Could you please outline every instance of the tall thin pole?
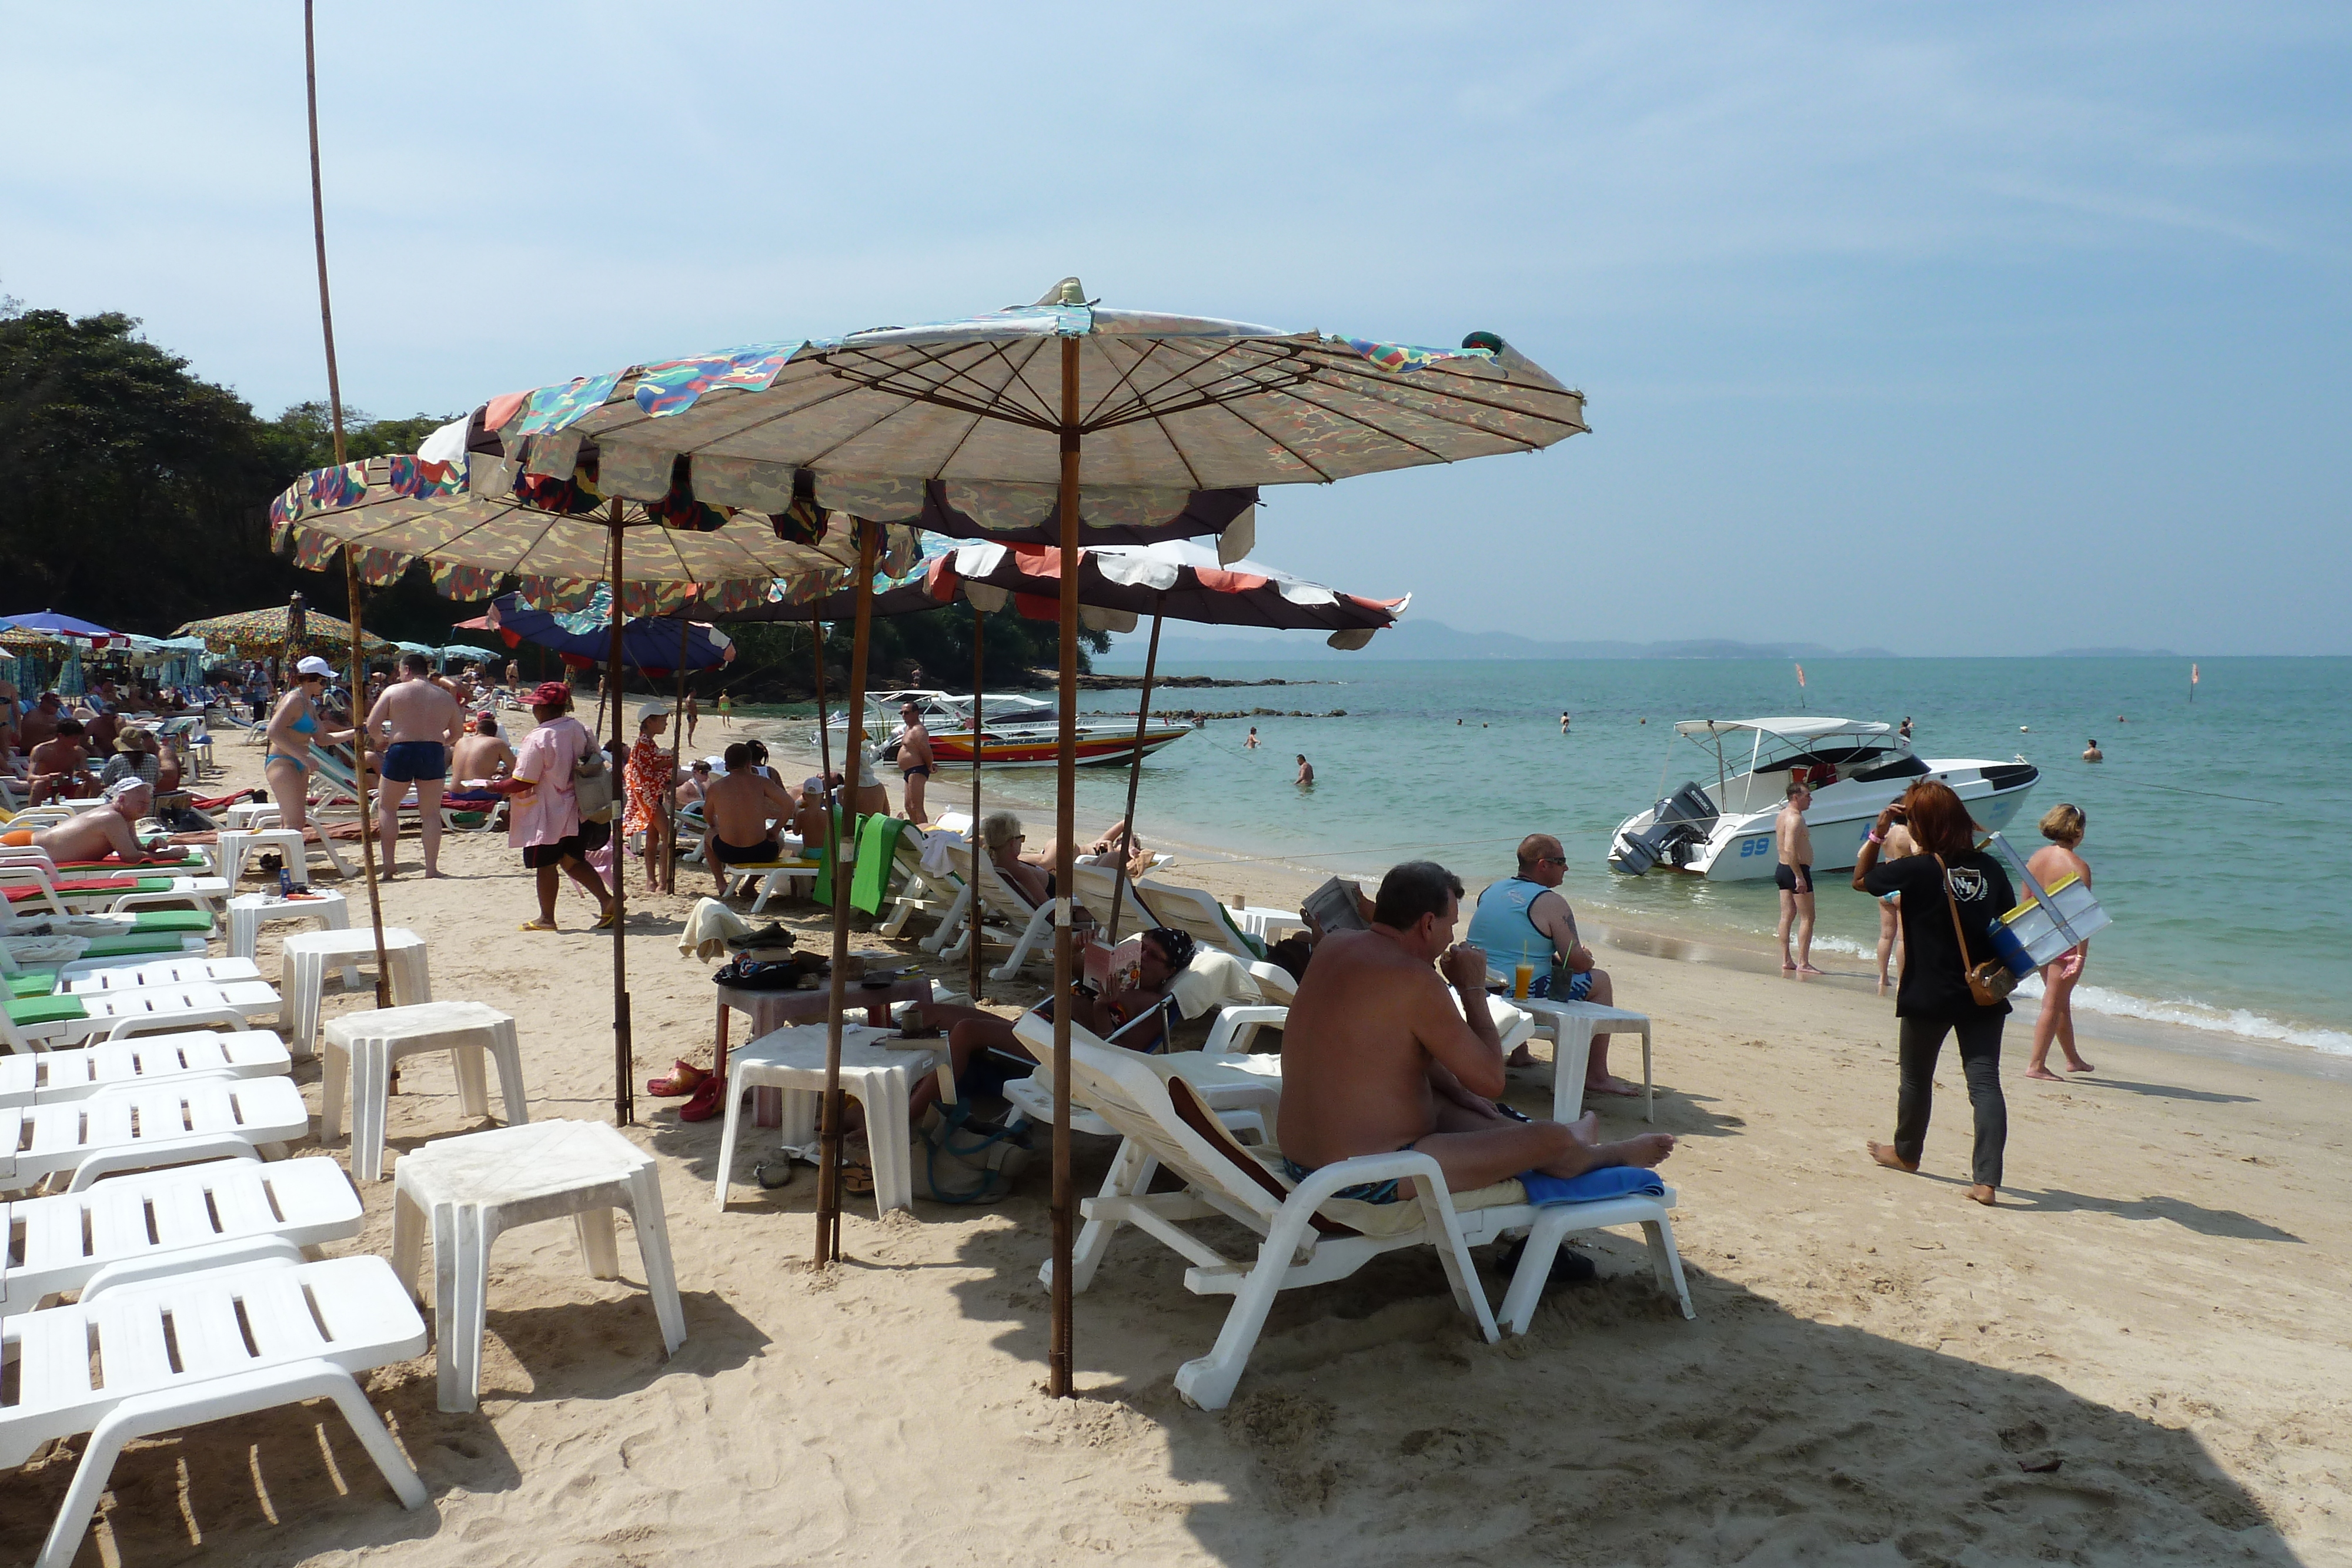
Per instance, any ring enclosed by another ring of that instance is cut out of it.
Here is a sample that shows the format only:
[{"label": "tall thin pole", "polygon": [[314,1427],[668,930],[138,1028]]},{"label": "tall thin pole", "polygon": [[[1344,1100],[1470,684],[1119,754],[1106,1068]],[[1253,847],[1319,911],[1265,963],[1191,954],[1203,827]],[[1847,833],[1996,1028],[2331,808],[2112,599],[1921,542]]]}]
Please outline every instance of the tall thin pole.
[{"label": "tall thin pole", "polygon": [[1062,338],[1062,417],[1060,432],[1060,585],[1055,897],[1054,902],[1055,1005],[1053,1022],[1052,1284],[1048,1393],[1053,1397],[1072,1397],[1074,1391],[1072,1264],[1074,1197],[1070,1143],[1070,993],[1076,971],[1070,896],[1074,882],[1075,722],[1078,590],[1078,511],[1081,444],[1079,348],[1076,337]]},{"label": "tall thin pole", "polygon": [[[983,743],[984,615],[977,603],[973,605],[973,676],[971,716],[971,828],[970,839],[976,858],[980,853],[979,824],[982,811],[982,773]],[[979,873],[975,857],[975,885],[969,891],[971,903],[967,912],[972,936],[968,952],[970,1004],[975,1007],[982,1005],[984,968],[980,933],[977,879]]]},{"label": "tall thin pole", "polygon": [[1163,620],[1164,593],[1157,596],[1139,706],[1134,757],[1131,760],[1121,845],[1107,940],[1114,947],[1118,945],[1122,898],[1129,883],[1128,866],[1133,858],[1134,817],[1137,804],[1151,691]]},{"label": "tall thin pole", "polygon": [[[625,879],[619,821],[613,821],[613,966],[616,1125],[627,1126],[634,1123],[633,1036],[629,995],[626,988]],[[615,496],[609,504],[608,523],[611,536],[610,595],[610,643],[605,686],[609,700],[611,737],[616,747],[621,739],[623,706],[619,699],[624,635],[624,534],[621,499]]]},{"label": "tall thin pole", "polygon": [[873,526],[854,518],[850,521],[858,546],[858,574],[855,612],[843,794],[848,808],[846,831],[835,834],[837,849],[831,859],[833,905],[832,964],[827,1014],[826,1077],[822,1106],[820,1166],[814,1262],[821,1269],[840,1257],[839,1171],[842,1113],[839,1080],[845,995],[851,884],[855,875],[857,832],[856,801],[863,777],[863,716],[870,633],[875,545]]},{"label": "tall thin pole", "polygon": [[[376,960],[375,995],[378,1009],[390,1008],[390,972],[385,949],[374,849],[374,830],[370,819],[372,794],[368,782],[363,705],[365,690],[361,588],[355,562],[355,547],[347,543],[343,549],[351,643],[351,688],[354,724],[353,768],[359,810],[363,868]],[[322,178],[317,107],[313,0],[304,0],[306,90],[315,245],[334,456],[339,466],[347,460],[337,360],[332,333],[328,265],[323,224]]]},{"label": "tall thin pole", "polygon": [[668,824],[668,848],[659,881],[663,893],[676,894],[675,876],[677,855],[677,789],[681,780],[681,762],[685,727],[685,711],[691,624],[681,609],[681,628],[677,675],[677,695],[671,717],[671,770],[662,804],[663,818]]}]

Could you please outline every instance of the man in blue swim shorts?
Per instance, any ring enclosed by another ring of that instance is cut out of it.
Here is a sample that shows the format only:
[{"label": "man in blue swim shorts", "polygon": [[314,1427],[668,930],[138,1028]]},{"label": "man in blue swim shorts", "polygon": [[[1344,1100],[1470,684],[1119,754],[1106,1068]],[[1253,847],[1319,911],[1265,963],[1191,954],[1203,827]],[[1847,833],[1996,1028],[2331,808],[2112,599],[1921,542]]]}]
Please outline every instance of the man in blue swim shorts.
[{"label": "man in blue swim shorts", "polygon": [[450,753],[464,725],[463,710],[449,691],[430,678],[430,664],[424,654],[410,653],[403,659],[403,678],[388,686],[371,708],[364,729],[370,740],[382,746],[377,800],[383,858],[382,877],[395,876],[394,853],[402,804],[413,785],[415,792],[425,875],[438,878],[437,858],[442,831],[441,807]]},{"label": "man in blue swim shorts", "polygon": [[[1518,1120],[1500,1111],[1494,1101],[1505,1089],[1505,1060],[1486,997],[1486,955],[1475,946],[1452,944],[1462,883],[1434,862],[1412,862],[1392,868],[1381,883],[1369,931],[1329,931],[1315,947],[1285,1025],[1277,1137],[1286,1173],[1298,1181],[1323,1166],[1357,1156],[1409,1150],[1433,1158],[1451,1192],[1471,1191],[1532,1170],[1569,1178],[1604,1166],[1656,1166],[1672,1153],[1674,1137],[1654,1133],[1609,1144],[1597,1143],[1591,1113],[1571,1124]],[[1418,1195],[1411,1176],[1357,1183],[1337,1195],[1371,1202],[1399,1202]]]}]

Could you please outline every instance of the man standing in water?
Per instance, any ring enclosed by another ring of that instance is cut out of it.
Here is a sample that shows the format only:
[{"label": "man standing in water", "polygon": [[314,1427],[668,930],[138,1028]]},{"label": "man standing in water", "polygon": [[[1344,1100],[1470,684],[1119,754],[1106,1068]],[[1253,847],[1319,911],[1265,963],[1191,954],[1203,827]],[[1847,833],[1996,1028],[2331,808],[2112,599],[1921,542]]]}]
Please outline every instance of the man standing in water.
[{"label": "man standing in water", "polygon": [[1295,783],[1303,788],[1312,787],[1315,782],[1315,774],[1312,766],[1307,760],[1304,754],[1297,754],[1297,772]]},{"label": "man standing in water", "polygon": [[901,771],[904,789],[904,815],[907,821],[919,824],[928,821],[925,801],[928,780],[934,771],[935,761],[932,745],[919,705],[908,701],[900,710],[905,727],[898,742],[897,763]]},{"label": "man standing in water", "polygon": [[385,737],[378,797],[383,852],[383,878],[395,876],[394,850],[398,836],[400,802],[413,782],[417,793],[424,874],[429,879],[440,877],[437,862],[442,831],[441,806],[451,751],[464,722],[458,702],[444,685],[431,678],[429,659],[413,653],[403,659],[404,678],[387,687],[372,706],[364,727],[371,737],[380,733]]},{"label": "man standing in water", "polygon": [[[1774,879],[1780,891],[1780,910],[1778,929],[1784,971],[1804,974],[1822,973],[1810,962],[1810,946],[1815,922],[1815,903],[1812,876],[1812,854],[1808,826],[1803,814],[1811,802],[1811,791],[1801,777],[1792,777],[1788,786],[1788,799],[1775,823],[1778,860]],[[1797,952],[1792,960],[1790,943],[1792,924],[1797,929]]]}]

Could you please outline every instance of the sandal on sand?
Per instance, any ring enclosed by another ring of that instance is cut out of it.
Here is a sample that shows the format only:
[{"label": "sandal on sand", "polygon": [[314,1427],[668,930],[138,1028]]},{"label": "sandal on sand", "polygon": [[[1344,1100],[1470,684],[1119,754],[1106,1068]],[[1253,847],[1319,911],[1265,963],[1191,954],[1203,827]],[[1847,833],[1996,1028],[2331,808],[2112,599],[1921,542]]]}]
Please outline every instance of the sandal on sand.
[{"label": "sandal on sand", "polygon": [[599,931],[608,931],[614,929],[618,920],[618,911],[614,910],[605,914],[595,922],[593,929]]},{"label": "sandal on sand", "polygon": [[692,1095],[710,1074],[681,1059],[675,1062],[671,1073],[667,1077],[651,1079],[646,1083],[648,1092],[658,1097],[677,1097]]},{"label": "sandal on sand", "polygon": [[519,931],[546,933],[556,932],[559,928],[555,924],[535,920],[524,923],[518,927]]},{"label": "sandal on sand", "polygon": [[680,1121],[698,1122],[710,1119],[722,1113],[725,1108],[726,1080],[723,1074],[713,1073],[706,1076],[688,1099],[679,1107],[678,1114]]},{"label": "sandal on sand", "polygon": [[874,1176],[870,1166],[845,1161],[840,1167],[839,1176],[842,1192],[846,1196],[856,1197],[871,1196],[875,1189]]}]

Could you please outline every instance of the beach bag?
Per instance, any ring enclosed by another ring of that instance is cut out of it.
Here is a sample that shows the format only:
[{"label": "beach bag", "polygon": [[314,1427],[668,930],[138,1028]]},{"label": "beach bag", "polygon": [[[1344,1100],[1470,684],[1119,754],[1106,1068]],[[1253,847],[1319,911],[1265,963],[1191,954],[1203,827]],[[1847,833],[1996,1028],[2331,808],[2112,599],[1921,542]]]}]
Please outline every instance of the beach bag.
[{"label": "beach bag", "polygon": [[615,815],[616,789],[611,768],[603,751],[594,747],[592,737],[590,752],[574,762],[572,780],[580,821],[583,823],[609,823]]},{"label": "beach bag", "polygon": [[1968,946],[1958,910],[1956,897],[1951,894],[1948,873],[1939,855],[1936,858],[1958,946],[1967,983],[1974,1003],[1982,1009],[2003,1003],[2019,982],[2019,977],[2008,966],[1997,958],[1970,967],[1967,963]]},{"label": "beach bag", "polygon": [[1005,1198],[1034,1156],[1025,1132],[974,1116],[964,1103],[944,1105],[934,1103],[917,1126],[913,1186],[917,1197],[951,1204],[992,1204]]}]

